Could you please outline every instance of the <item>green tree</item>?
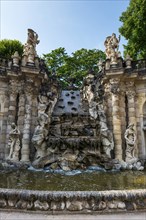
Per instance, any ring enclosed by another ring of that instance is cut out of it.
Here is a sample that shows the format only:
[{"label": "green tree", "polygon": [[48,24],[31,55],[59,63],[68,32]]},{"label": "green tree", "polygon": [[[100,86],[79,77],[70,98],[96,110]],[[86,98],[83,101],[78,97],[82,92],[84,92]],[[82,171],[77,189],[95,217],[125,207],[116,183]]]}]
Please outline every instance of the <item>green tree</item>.
[{"label": "green tree", "polygon": [[124,54],[129,54],[133,59],[146,58],[146,1],[144,0],[131,0],[125,12],[123,12],[119,19],[122,23],[123,22],[122,26],[119,28],[119,32],[128,40],[127,45],[124,45],[125,50]]},{"label": "green tree", "polygon": [[94,71],[96,74],[98,71],[98,63],[99,59],[105,59],[105,54],[101,51],[96,49],[92,49],[88,50],[83,48],[79,50],[76,51],[69,56],[66,52],[65,48],[59,48],[55,50],[54,50],[47,54],[43,57],[45,60],[49,70],[52,72],[56,71],[56,74],[61,81],[63,85],[64,86],[69,85],[71,81],[77,86],[80,86],[84,77],[87,75],[90,70]]},{"label": "green tree", "polygon": [[18,51],[19,55],[21,56],[23,52],[23,46],[21,42],[17,40],[13,40],[3,39],[4,40],[0,40],[0,57],[6,59],[10,59],[11,57],[15,52],[16,51]]}]

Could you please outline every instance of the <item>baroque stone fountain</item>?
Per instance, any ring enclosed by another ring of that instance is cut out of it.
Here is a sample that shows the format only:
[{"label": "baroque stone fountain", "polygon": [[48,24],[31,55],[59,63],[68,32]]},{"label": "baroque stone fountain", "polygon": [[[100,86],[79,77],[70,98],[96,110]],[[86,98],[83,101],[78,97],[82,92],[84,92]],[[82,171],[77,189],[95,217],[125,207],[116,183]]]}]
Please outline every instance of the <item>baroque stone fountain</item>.
[{"label": "baroque stone fountain", "polygon": [[[39,43],[38,34],[31,29],[28,29],[28,37],[24,49],[22,57],[16,51],[11,60],[0,60],[0,105],[0,151],[1,167],[6,168],[13,166],[21,169],[31,167],[37,169],[41,168],[47,170],[54,171],[59,169],[64,171],[81,170],[85,170],[92,166],[109,170],[143,170],[146,156],[146,135],[145,131],[146,123],[146,91],[145,86],[146,76],[145,59],[135,62],[127,55],[126,60],[123,60],[119,51],[119,41],[115,34],[106,38],[105,43],[106,61],[99,61],[99,73],[89,72],[83,81],[82,88],[79,90],[74,87],[64,90],[60,86],[59,82],[56,77],[48,73],[47,68],[43,60],[38,57],[35,46]],[[64,194],[58,194],[59,202],[55,204],[55,197],[51,194],[46,194],[54,199],[54,209],[59,210],[77,210],[87,209],[92,210],[94,205],[99,210],[114,207],[118,209],[126,209],[126,203],[121,202],[126,199],[122,192],[119,194],[118,201],[114,202],[114,191],[112,202],[103,199],[103,194],[98,195],[93,193],[93,200],[99,198],[99,205],[94,201],[92,207],[91,201],[83,204],[83,198],[88,197],[92,200],[91,195],[83,194],[79,194],[79,200],[76,204],[75,194],[69,194],[65,197],[66,203],[62,199]],[[32,192],[33,196],[37,198],[32,201],[33,209],[48,210],[49,206],[47,200],[41,202],[36,194]],[[31,207],[29,195],[28,197],[25,208]],[[4,207],[10,206],[6,198],[3,203]],[[5,194],[13,195],[17,192],[11,190]],[[20,206],[25,206],[23,202],[26,198],[23,198]],[[138,197],[144,192],[137,192]],[[0,196],[5,192],[2,190]],[[23,197],[21,193],[17,196]]]}]

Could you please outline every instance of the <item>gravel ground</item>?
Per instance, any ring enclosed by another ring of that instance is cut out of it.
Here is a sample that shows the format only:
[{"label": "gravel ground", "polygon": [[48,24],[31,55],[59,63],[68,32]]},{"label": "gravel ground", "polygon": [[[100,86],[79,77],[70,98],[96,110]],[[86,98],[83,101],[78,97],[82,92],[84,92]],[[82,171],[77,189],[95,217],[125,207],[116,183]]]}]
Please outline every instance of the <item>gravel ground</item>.
[{"label": "gravel ground", "polygon": [[77,214],[67,215],[51,215],[36,213],[15,212],[5,211],[0,211],[0,220],[146,220],[146,212],[142,212],[138,213],[139,212],[133,213],[128,213],[110,214],[92,215],[87,214],[89,215],[80,214],[82,215]]}]

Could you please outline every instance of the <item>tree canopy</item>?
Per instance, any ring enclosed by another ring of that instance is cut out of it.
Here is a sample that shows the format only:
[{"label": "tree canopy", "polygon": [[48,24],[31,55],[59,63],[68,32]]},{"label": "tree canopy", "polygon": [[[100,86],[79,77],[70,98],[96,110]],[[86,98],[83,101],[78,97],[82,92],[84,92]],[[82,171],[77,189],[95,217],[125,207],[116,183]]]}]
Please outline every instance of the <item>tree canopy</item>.
[{"label": "tree canopy", "polygon": [[65,49],[65,48],[60,47],[60,48],[53,50],[49,53],[48,54],[44,54],[43,57],[45,60],[48,67],[49,71],[57,75],[57,76],[62,82],[63,86],[68,86],[72,81],[74,85],[79,86],[81,85],[83,78],[87,75],[89,71],[92,71],[96,73],[98,72],[98,61],[101,59],[105,60],[105,55],[101,50],[93,49],[86,49],[82,48],[82,49],[76,51],[70,55],[68,55]]},{"label": "tree canopy", "polygon": [[125,51],[124,54],[129,54],[133,59],[146,58],[146,1],[144,0],[131,0],[129,6],[128,6],[126,11],[122,13],[122,14],[119,19],[122,23],[123,22],[122,26],[119,28],[119,32],[128,40],[126,47],[124,44]]},{"label": "tree canopy", "polygon": [[4,40],[0,40],[0,57],[6,59],[10,59],[11,57],[15,52],[16,51],[18,51],[19,55],[21,56],[23,52],[23,46],[21,42],[17,40],[13,40],[3,39]]}]

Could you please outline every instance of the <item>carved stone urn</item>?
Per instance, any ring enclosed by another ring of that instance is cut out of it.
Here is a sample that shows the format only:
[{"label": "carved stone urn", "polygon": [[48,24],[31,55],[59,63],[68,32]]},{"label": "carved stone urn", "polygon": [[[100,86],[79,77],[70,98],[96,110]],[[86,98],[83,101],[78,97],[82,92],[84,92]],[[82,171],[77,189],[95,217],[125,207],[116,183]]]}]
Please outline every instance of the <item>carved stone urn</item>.
[{"label": "carved stone urn", "polygon": [[128,69],[132,68],[131,64],[132,58],[131,59],[130,55],[127,54],[126,58],[125,62],[126,60],[126,69]]},{"label": "carved stone urn", "polygon": [[18,51],[17,51],[13,54],[15,55],[12,55],[13,62],[13,66],[18,67],[19,67],[19,63],[20,57]]}]

